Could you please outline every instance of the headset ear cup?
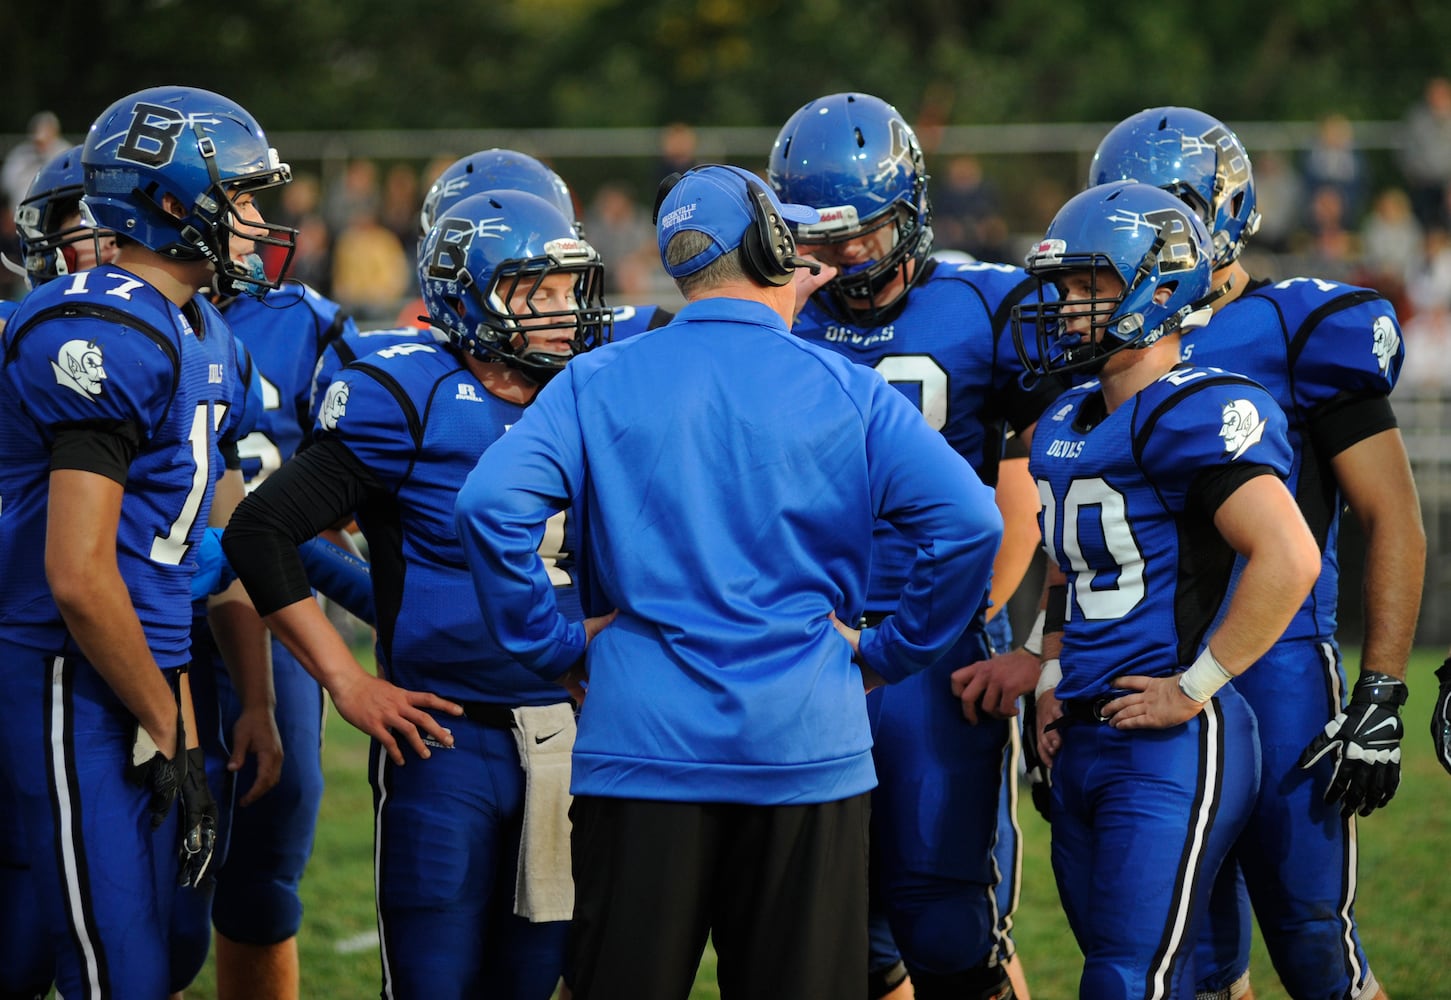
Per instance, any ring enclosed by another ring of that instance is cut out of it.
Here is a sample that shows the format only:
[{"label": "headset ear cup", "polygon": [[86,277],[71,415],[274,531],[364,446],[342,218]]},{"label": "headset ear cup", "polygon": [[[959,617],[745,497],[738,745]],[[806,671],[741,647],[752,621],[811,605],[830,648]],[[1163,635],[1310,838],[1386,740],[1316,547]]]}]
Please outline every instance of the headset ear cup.
[{"label": "headset ear cup", "polygon": [[795,266],[790,262],[795,252],[794,241],[784,222],[773,208],[769,197],[758,183],[748,182],[754,210],[754,224],[746,230],[742,242],[743,255],[756,278],[766,284],[779,287],[790,283],[794,276]]}]

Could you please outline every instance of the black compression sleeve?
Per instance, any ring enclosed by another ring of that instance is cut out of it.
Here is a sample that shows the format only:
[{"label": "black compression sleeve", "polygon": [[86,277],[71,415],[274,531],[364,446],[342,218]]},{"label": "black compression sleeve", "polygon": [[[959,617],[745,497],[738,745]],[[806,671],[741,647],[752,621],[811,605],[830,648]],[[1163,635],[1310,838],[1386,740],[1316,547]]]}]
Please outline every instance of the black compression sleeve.
[{"label": "black compression sleeve", "polygon": [[292,457],[243,500],[233,514],[223,537],[223,547],[229,562],[245,586],[260,615],[265,616],[311,595],[306,572],[296,547],[362,506],[369,492],[382,488],[373,475],[343,444],[327,438]]},{"label": "black compression sleeve", "polygon": [[1215,466],[1196,476],[1189,494],[1198,498],[1197,503],[1211,519],[1217,511],[1218,507],[1244,483],[1261,475],[1275,475],[1274,468],[1263,464],[1234,464]]},{"label": "black compression sleeve", "polygon": [[136,424],[109,422],[102,424],[89,424],[70,426],[58,431],[51,447],[51,471],[63,469],[93,472],[124,485],[128,477],[129,465],[139,451],[140,437]]},{"label": "black compression sleeve", "polygon": [[1353,445],[1373,435],[1397,426],[1396,418],[1387,396],[1345,394],[1326,403],[1312,413],[1310,423],[1311,436],[1317,450],[1326,459],[1332,458]]}]

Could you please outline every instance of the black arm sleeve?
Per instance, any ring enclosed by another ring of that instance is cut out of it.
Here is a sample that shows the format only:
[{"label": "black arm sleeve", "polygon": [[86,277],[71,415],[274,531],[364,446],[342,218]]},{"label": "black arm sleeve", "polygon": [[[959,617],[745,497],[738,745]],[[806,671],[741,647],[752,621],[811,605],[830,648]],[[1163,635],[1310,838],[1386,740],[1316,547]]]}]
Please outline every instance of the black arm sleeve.
[{"label": "black arm sleeve", "polygon": [[1263,464],[1244,464],[1235,463],[1208,468],[1196,476],[1190,492],[1196,499],[1196,504],[1211,519],[1225,500],[1247,481],[1262,475],[1276,476],[1276,472],[1271,466]]},{"label": "black arm sleeve", "polygon": [[140,450],[140,434],[136,424],[129,422],[104,422],[106,423],[72,425],[59,430],[52,444],[50,467],[52,471],[63,469],[93,472],[124,485],[128,477],[128,468]]},{"label": "black arm sleeve", "polygon": [[1310,417],[1310,434],[1317,452],[1328,460],[1368,437],[1397,426],[1397,421],[1387,396],[1346,393],[1336,397],[1315,410]]},{"label": "black arm sleeve", "polygon": [[221,541],[228,559],[252,599],[260,616],[265,616],[311,595],[308,577],[296,547],[363,505],[369,493],[383,489],[374,476],[341,442],[326,438],[293,457],[272,474],[236,508]]}]

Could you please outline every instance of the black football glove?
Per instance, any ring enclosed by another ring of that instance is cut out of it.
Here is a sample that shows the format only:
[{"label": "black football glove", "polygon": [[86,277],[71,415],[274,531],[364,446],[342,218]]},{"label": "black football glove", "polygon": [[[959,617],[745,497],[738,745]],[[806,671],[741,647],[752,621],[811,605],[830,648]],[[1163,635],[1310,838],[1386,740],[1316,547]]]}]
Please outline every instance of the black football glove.
[{"label": "black football glove", "polygon": [[186,750],[187,767],[179,791],[181,806],[181,845],[179,858],[178,883],[183,886],[200,888],[211,885],[213,881],[210,868],[216,841],[218,816],[217,807],[206,780],[204,752],[200,747]]},{"label": "black football glove", "polygon": [[1434,672],[1439,682],[1439,691],[1431,717],[1431,733],[1436,760],[1451,774],[1451,656]]},{"label": "black football glove", "polygon": [[1031,691],[1022,697],[1022,752],[1033,805],[1044,819],[1051,822],[1050,812],[1051,794],[1051,773],[1038,754],[1036,731],[1036,698]]},{"label": "black football glove", "polygon": [[1405,682],[1380,672],[1368,671],[1362,673],[1353,690],[1349,703],[1306,748],[1299,761],[1300,768],[1310,769],[1327,754],[1334,754],[1335,766],[1325,796],[1327,802],[1340,801],[1343,817],[1356,813],[1366,816],[1392,799],[1400,781],[1400,743],[1404,732],[1399,712],[1408,697]]},{"label": "black football glove", "polygon": [[187,767],[187,757],[183,722],[178,711],[175,753],[170,759],[162,752],[145,728],[137,722],[127,773],[128,778],[149,791],[151,796],[149,806],[152,828],[157,829],[164,823],[177,796],[181,790]]}]

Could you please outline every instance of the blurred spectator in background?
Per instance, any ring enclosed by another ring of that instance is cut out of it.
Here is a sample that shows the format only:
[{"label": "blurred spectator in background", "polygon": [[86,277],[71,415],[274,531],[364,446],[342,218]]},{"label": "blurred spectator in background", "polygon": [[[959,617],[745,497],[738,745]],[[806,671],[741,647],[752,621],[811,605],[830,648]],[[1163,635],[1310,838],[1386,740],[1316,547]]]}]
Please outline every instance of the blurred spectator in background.
[{"label": "blurred spectator in background", "polygon": [[1409,282],[1420,266],[1423,252],[1423,231],[1412,210],[1410,199],[1403,188],[1385,189],[1378,194],[1362,227],[1360,243],[1365,271],[1363,283],[1375,288],[1396,304],[1398,315],[1408,315],[1409,303],[1403,303]]},{"label": "blurred spectator in background", "polygon": [[1444,77],[1434,77],[1427,81],[1422,99],[1410,108],[1405,116],[1400,161],[1407,182],[1414,211],[1422,227],[1443,226],[1447,224],[1446,201],[1448,184],[1451,180],[1451,81]]},{"label": "blurred spectator in background", "polygon": [[29,289],[24,274],[22,263],[23,254],[21,249],[12,206],[4,195],[0,193],[0,255],[3,255],[7,263],[13,262],[15,268],[0,265],[0,300],[17,301],[24,296]]},{"label": "blurred spectator in background", "polygon": [[972,155],[959,155],[949,161],[943,182],[934,181],[932,198],[935,245],[947,249],[962,250],[982,260],[997,261],[1007,259],[1006,226],[1001,213],[1001,199],[995,186],[984,177],[980,162]]},{"label": "blurred spectator in background", "polygon": [[391,325],[398,308],[411,289],[409,273],[413,268],[412,256],[394,233],[380,223],[376,208],[360,207],[333,242],[332,297],[357,318],[360,327]]},{"label": "blurred spectator in background", "polygon": [[[304,282],[326,296],[332,297],[331,231],[321,212],[321,188],[317,176],[309,173],[297,173],[291,183],[281,190],[281,204],[267,217],[275,216],[279,224],[297,229],[296,246],[288,277]],[[269,260],[269,273],[274,273]]]},{"label": "blurred spectator in background", "polygon": [[1336,279],[1344,279],[1358,251],[1355,237],[1348,227],[1345,205],[1338,188],[1330,185],[1312,189],[1309,210],[1309,226],[1299,251],[1314,259],[1313,267]]},{"label": "blurred spectator in background", "polygon": [[1254,170],[1257,203],[1262,213],[1262,222],[1255,239],[1255,248],[1274,253],[1285,253],[1290,249],[1302,227],[1305,216],[1305,186],[1292,162],[1278,151],[1266,151],[1255,155]]},{"label": "blurred spectator in background", "polygon": [[1303,157],[1302,170],[1305,184],[1311,193],[1312,200],[1319,189],[1328,187],[1334,189],[1339,197],[1342,219],[1349,227],[1357,224],[1363,211],[1368,182],[1368,169],[1363,153],[1356,147],[1353,126],[1343,114],[1331,113],[1320,120],[1316,135]]},{"label": "blurred spectator in background", "polygon": [[390,167],[385,176],[382,193],[379,219],[382,224],[394,234],[404,247],[412,247],[417,243],[422,196],[419,186],[419,174],[412,164],[398,163]]},{"label": "blurred spectator in background", "polygon": [[1443,227],[1432,227],[1426,231],[1423,252],[1417,269],[1408,283],[1407,294],[1413,308],[1412,316],[1403,326],[1407,354],[1416,361],[1403,367],[1401,383],[1442,392],[1451,380],[1451,238]]},{"label": "blurred spectator in background", "polygon": [[660,137],[659,158],[657,165],[657,180],[677,172],[684,173],[697,164],[698,138],[695,131],[690,125],[680,122],[675,122],[667,125],[662,129]]},{"label": "blurred spectator in background", "polygon": [[371,159],[353,159],[346,165],[340,182],[332,181],[327,185],[322,210],[329,227],[334,233],[339,233],[361,214],[371,215],[376,221],[380,210],[380,199],[378,167]]},{"label": "blurred spectator in background", "polygon": [[600,254],[606,265],[606,292],[612,304],[643,302],[650,297],[655,273],[660,270],[656,257],[655,230],[624,184],[609,181],[598,189],[585,214],[583,222],[588,241]]},{"label": "blurred spectator in background", "polygon": [[9,150],[0,169],[0,186],[12,208],[23,200],[36,173],[47,163],[71,144],[61,135],[59,119],[52,111],[40,111],[31,117],[27,127],[28,138]]}]

